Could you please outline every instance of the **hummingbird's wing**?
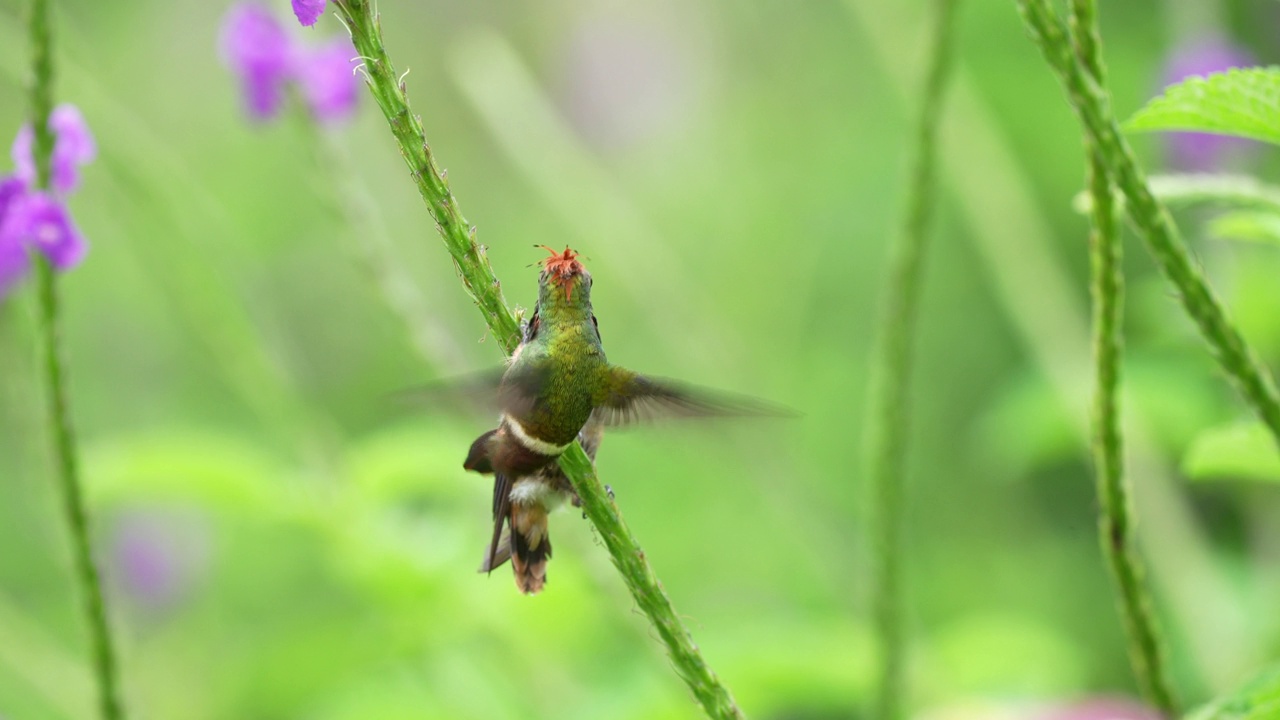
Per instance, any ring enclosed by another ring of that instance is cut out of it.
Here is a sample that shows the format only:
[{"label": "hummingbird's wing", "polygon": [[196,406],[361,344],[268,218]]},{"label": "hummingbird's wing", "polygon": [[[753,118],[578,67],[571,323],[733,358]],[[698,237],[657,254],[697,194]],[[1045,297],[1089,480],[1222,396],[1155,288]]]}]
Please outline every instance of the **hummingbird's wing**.
[{"label": "hummingbird's wing", "polygon": [[500,409],[499,388],[506,367],[499,367],[433,380],[421,385],[397,391],[392,396],[400,404],[414,408],[425,408],[465,413],[480,412],[488,416]]},{"label": "hummingbird's wing", "polygon": [[614,365],[608,369],[609,377],[596,400],[594,413],[605,425],[617,427],[643,423],[667,417],[732,417],[755,416],[793,417],[797,414],[785,408],[752,397],[699,388],[671,380],[648,377]]},{"label": "hummingbird's wing", "polygon": [[504,529],[501,534],[499,542],[497,547],[496,554],[490,555],[486,547],[486,555],[478,571],[482,573],[489,573],[506,562],[511,558],[511,547],[509,530]]},{"label": "hummingbird's wing", "polygon": [[494,530],[483,567],[490,571],[504,560],[499,560],[499,546],[504,527],[511,511],[511,504],[510,495],[512,487],[512,481],[503,473],[496,473],[495,478],[493,502],[493,508]]},{"label": "hummingbird's wing", "polygon": [[549,368],[544,365],[528,364],[511,368],[496,368],[438,380],[397,392],[395,396],[401,403],[417,408],[441,409],[454,412],[491,414],[498,412],[507,412],[518,417],[526,415],[533,406],[546,382]]}]

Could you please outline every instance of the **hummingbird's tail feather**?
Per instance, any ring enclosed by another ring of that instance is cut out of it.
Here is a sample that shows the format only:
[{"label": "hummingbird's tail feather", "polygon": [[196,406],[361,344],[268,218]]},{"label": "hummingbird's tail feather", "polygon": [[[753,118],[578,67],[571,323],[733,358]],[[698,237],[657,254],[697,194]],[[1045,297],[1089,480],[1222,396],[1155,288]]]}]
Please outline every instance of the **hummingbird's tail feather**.
[{"label": "hummingbird's tail feather", "polygon": [[546,566],[552,552],[548,531],[547,510],[539,505],[514,505],[511,513],[510,555],[516,583],[521,592],[528,594],[535,594],[544,588],[546,580]]}]

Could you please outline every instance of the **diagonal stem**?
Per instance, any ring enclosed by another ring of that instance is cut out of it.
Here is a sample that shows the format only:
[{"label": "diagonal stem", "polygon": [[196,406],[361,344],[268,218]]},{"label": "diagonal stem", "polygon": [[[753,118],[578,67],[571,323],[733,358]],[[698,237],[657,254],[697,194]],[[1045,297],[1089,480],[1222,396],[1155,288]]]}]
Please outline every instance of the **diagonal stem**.
[{"label": "diagonal stem", "polygon": [[[482,246],[475,242],[474,229],[466,222],[426,142],[420,119],[411,112],[403,83],[398,81],[382,40],[379,21],[368,0],[336,0],[335,6],[362,58],[368,86],[387,119],[412,176],[459,271],[465,287],[477,303],[492,333],[508,354],[515,350],[520,336],[518,324],[507,307]],[[693,639],[675,611],[639,545],[601,485],[587,456],[576,442],[560,459],[560,464],[582,501],[582,508],[599,533],[636,602],[662,639],[675,668],[710,718],[743,718],[729,691],[707,665]]]},{"label": "diagonal stem", "polygon": [[869,529],[873,555],[873,614],[879,646],[880,666],[876,689],[874,718],[894,720],[903,716],[906,692],[905,669],[906,655],[902,614],[904,599],[902,575],[903,553],[904,468],[913,338],[918,309],[924,256],[927,249],[928,226],[936,194],[936,135],[952,54],[955,0],[936,0],[931,55],[916,129],[915,152],[902,230],[893,243],[890,273],[876,351],[868,428],[868,481],[871,489]]},{"label": "diagonal stem", "polygon": [[[1102,548],[1113,576],[1129,642],[1129,653],[1133,670],[1145,698],[1167,715],[1175,715],[1176,705],[1164,662],[1164,652],[1141,560],[1133,537],[1134,516],[1130,485],[1124,473],[1124,443],[1119,404],[1123,336],[1122,319],[1124,292],[1121,243],[1112,188],[1102,154],[1096,144],[1089,140],[1087,174],[1091,204],[1090,262],[1095,373],[1093,449],[1099,507],[1099,529]],[[1071,0],[1072,35],[1078,57],[1099,87],[1105,85],[1095,0]]]},{"label": "diagonal stem", "polygon": [[[39,252],[32,252],[36,272],[39,312],[40,336],[50,408],[50,425],[63,512],[70,532],[74,570],[80,586],[98,685],[100,714],[104,720],[119,720],[125,716],[121,703],[112,641],[98,573],[93,561],[89,523],[81,488],[75,439],[70,413],[65,367],[60,352],[59,301],[57,283],[51,263]],[[37,173],[35,189],[48,192],[51,161],[55,138],[48,122],[52,111],[53,79],[51,9],[49,0],[33,0],[29,29],[32,45],[34,77],[31,92],[31,121],[34,134],[33,155]]]}]

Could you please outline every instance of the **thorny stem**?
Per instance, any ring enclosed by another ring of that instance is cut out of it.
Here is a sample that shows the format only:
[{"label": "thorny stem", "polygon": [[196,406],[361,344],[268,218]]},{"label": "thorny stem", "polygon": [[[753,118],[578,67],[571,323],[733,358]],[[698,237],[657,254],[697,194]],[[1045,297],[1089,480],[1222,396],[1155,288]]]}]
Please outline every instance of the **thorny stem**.
[{"label": "thorny stem", "polygon": [[1061,20],[1046,0],[1017,0],[1024,22],[1047,60],[1059,77],[1090,141],[1094,144],[1110,178],[1124,194],[1126,211],[1146,243],[1149,251],[1166,277],[1175,287],[1185,310],[1196,323],[1218,362],[1280,443],[1280,395],[1271,376],[1234,326],[1207,285],[1202,272],[1194,263],[1166,209],[1154,195],[1116,121],[1106,92],[1083,65],[1077,56]]},{"label": "thorny stem", "polygon": [[[1176,711],[1176,703],[1167,674],[1157,621],[1152,610],[1144,569],[1133,538],[1134,517],[1130,486],[1124,474],[1124,448],[1119,405],[1123,332],[1122,325],[1124,281],[1121,263],[1122,249],[1111,185],[1100,149],[1088,140],[1088,179],[1093,227],[1090,237],[1091,292],[1093,303],[1093,336],[1095,371],[1093,452],[1100,509],[1099,527],[1102,549],[1113,575],[1127,633],[1131,663],[1145,699],[1171,717]],[[1071,0],[1071,28],[1078,58],[1100,88],[1106,86],[1095,0]]]},{"label": "thorny stem", "polygon": [[[65,370],[60,351],[59,300],[53,266],[41,252],[32,252],[35,267],[39,307],[40,335],[50,407],[50,425],[63,510],[71,537],[73,563],[83,600],[98,687],[100,713],[103,720],[119,720],[123,718],[113,646],[98,573],[93,561],[88,517],[81,490],[75,439],[71,420]],[[36,190],[48,192],[51,161],[55,138],[49,124],[53,101],[53,75],[51,9],[49,0],[33,0],[29,29],[33,55],[34,79],[31,90],[31,122],[34,133],[33,153],[36,170]]]},{"label": "thorny stem", "polygon": [[881,662],[876,692],[874,718],[895,720],[904,714],[905,684],[904,672],[906,655],[902,614],[903,513],[905,437],[908,429],[908,412],[913,335],[918,311],[924,255],[927,249],[928,226],[936,194],[936,137],[945,87],[951,64],[956,0],[936,0],[931,54],[916,131],[916,147],[902,230],[893,245],[890,275],[880,329],[871,399],[868,437],[869,479],[871,494],[869,525],[873,556],[874,615]]},{"label": "thorny stem", "polygon": [[[513,352],[519,341],[519,329],[502,296],[500,286],[470,226],[466,222],[426,142],[420,119],[410,111],[404,84],[398,81],[382,41],[380,25],[368,0],[336,0],[335,6],[362,58],[368,86],[387,119],[414,180],[462,277],[463,283],[480,308],[492,333],[507,353]],[[587,456],[576,442],[560,459],[560,464],[582,501],[582,508],[600,535],[635,600],[661,638],[677,670],[708,715],[714,718],[743,718],[730,693],[709,668],[689,632],[676,613],[640,547],[600,483]]]}]

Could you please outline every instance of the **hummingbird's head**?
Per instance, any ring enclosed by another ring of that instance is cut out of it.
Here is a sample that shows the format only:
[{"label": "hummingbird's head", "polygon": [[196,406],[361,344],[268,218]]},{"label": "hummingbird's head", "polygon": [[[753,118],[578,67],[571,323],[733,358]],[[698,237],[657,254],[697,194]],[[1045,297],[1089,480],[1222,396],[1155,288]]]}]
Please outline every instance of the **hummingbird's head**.
[{"label": "hummingbird's head", "polygon": [[541,261],[542,270],[539,281],[539,303],[541,307],[590,308],[589,296],[592,279],[578,258],[579,254],[566,247],[563,253],[559,253],[546,246],[539,246],[549,252],[550,256]]}]

